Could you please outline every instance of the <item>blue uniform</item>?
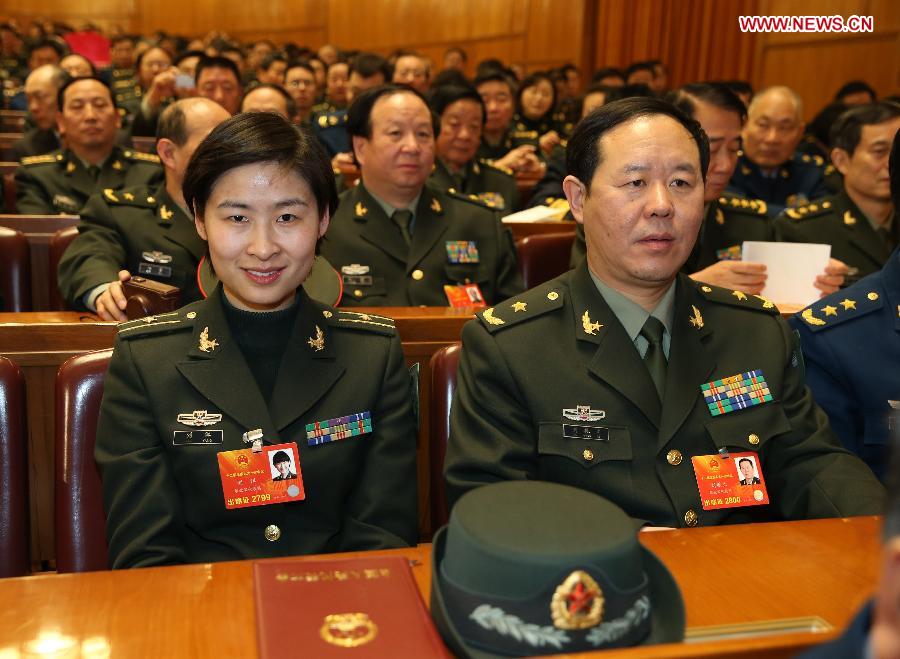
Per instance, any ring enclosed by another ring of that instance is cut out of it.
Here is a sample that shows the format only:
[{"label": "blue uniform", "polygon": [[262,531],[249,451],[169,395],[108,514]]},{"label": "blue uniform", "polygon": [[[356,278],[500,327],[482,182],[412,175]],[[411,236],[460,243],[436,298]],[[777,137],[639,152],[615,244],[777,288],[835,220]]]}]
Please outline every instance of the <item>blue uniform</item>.
[{"label": "blue uniform", "polygon": [[352,152],[350,136],[346,128],[347,114],[347,109],[340,109],[312,115],[311,123],[313,132],[325,148],[329,156],[333,157],[339,153]]},{"label": "blue uniform", "polygon": [[807,367],[807,382],[817,402],[827,413],[833,428],[846,447],[860,456],[881,479],[886,473],[891,427],[900,424],[900,412],[897,408],[900,397],[900,271],[900,250],[895,250],[883,269],[836,293],[817,302],[791,318],[791,325],[800,332],[803,352]]},{"label": "blue uniform", "polygon": [[787,207],[804,204],[829,194],[829,190],[825,184],[825,163],[822,157],[798,154],[778,167],[773,174],[767,175],[742,152],[739,158],[735,171],[729,184],[727,190],[740,196],[752,199],[760,199],[766,202],[769,216],[774,218]]}]

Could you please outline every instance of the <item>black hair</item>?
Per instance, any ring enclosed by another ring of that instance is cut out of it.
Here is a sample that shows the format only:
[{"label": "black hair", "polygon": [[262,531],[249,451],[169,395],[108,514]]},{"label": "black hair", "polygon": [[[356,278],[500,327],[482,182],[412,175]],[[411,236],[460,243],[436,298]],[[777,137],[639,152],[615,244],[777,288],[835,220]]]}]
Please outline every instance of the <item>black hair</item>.
[{"label": "black hair", "polygon": [[504,69],[494,69],[477,75],[472,85],[477,88],[483,84],[490,82],[499,82],[505,84],[509,89],[511,95],[515,95],[517,87],[511,74]]},{"label": "black hair", "polygon": [[709,157],[709,146],[707,137],[700,124],[670,103],[653,97],[632,97],[605,104],[580,121],[576,126],[567,146],[566,153],[566,173],[579,179],[589,192],[595,170],[603,160],[599,142],[604,134],[622,124],[635,119],[658,115],[668,116],[676,121],[686,129],[698,147],[700,166],[700,173],[705,183]]},{"label": "black hair", "polygon": [[28,58],[30,58],[33,52],[36,50],[44,48],[50,48],[54,50],[59,58],[60,59],[66,55],[66,49],[57,40],[45,38],[46,39],[41,39],[33,43],[28,49]]},{"label": "black hair", "polygon": [[444,55],[446,58],[446,55],[454,52],[459,54],[464,62],[468,62],[468,57],[466,51],[462,48],[457,46],[453,46],[446,49]]},{"label": "black hair", "polygon": [[153,45],[141,52],[137,57],[135,61],[135,69],[136,71],[140,69],[143,60],[146,55],[151,52],[155,50],[160,50],[165,53],[171,62],[173,61],[173,57],[171,52],[167,49],[159,45]]},{"label": "black hair", "polygon": [[372,134],[371,113],[376,103],[380,98],[400,94],[411,94],[422,100],[431,115],[433,132],[436,136],[439,131],[439,121],[428,105],[427,101],[423,95],[411,87],[404,85],[390,83],[365,90],[356,96],[348,109],[346,127],[351,137],[363,137],[370,140]]},{"label": "black hair", "polygon": [[655,80],[656,76],[655,66],[651,62],[645,61],[640,62],[636,62],[627,67],[625,74],[625,81],[627,82],[628,78],[634,73],[640,71],[648,71]]},{"label": "black hair", "polygon": [[[894,138],[889,160],[889,173],[891,184],[891,195],[893,204],[895,209],[900,208],[900,131],[898,131]],[[899,440],[900,438],[900,431],[897,434]],[[895,473],[900,472],[899,468]]]},{"label": "black hair", "polygon": [[183,183],[183,193],[186,204],[198,217],[202,217],[214,185],[225,174],[233,169],[256,163],[275,163],[294,172],[306,181],[315,198],[319,217],[323,217],[326,210],[333,216],[337,205],[337,193],[330,159],[317,139],[307,129],[295,126],[278,114],[265,112],[238,113],[217,126],[199,145],[188,164]]},{"label": "black hair", "polygon": [[349,76],[349,63],[345,60],[339,59],[326,66],[326,75],[333,67],[341,65],[348,67],[348,78]]},{"label": "black hair", "polygon": [[740,466],[743,462],[747,462],[749,464],[753,467],[753,461],[746,457],[745,457],[738,459],[738,464],[739,468]]},{"label": "black hair", "polygon": [[288,453],[283,450],[279,450],[273,454],[272,459],[272,465],[275,466],[280,463],[287,462],[291,462],[291,458]]},{"label": "black hair", "polygon": [[218,68],[222,68],[227,69],[234,74],[238,87],[242,87],[241,75],[235,62],[223,56],[210,56],[204,55],[197,64],[195,71],[195,84],[200,78],[202,73],[205,69]]},{"label": "black hair", "polygon": [[109,42],[110,47],[114,46],[119,43],[127,41],[133,46],[134,44],[134,39],[131,37],[125,34],[121,35],[110,37]]},{"label": "black hair", "polygon": [[390,79],[390,68],[386,59],[377,54],[369,52],[360,52],[349,60],[348,76],[356,71],[362,78],[369,78],[380,73],[383,77],[383,82],[388,82]]},{"label": "black hair", "polygon": [[188,138],[186,123],[186,115],[184,111],[182,101],[177,101],[165,107],[160,114],[157,124],[156,137],[157,141],[164,138],[168,139],[177,145],[182,146],[187,142]]},{"label": "black hair", "polygon": [[205,51],[195,50],[189,50],[181,53],[173,60],[173,65],[177,67],[180,63],[187,59],[191,57],[196,57],[201,58],[206,57]]},{"label": "black hair", "polygon": [[296,105],[293,99],[287,91],[280,85],[269,83],[256,83],[247,89],[242,98],[241,103],[241,111],[243,111],[243,103],[252,92],[259,89],[269,89],[273,90],[282,96],[286,102],[286,111],[289,119],[293,117],[297,111]]},{"label": "black hair", "polygon": [[806,126],[805,133],[812,136],[825,147],[830,148],[830,133],[831,129],[838,117],[851,107],[842,102],[836,101],[827,105],[821,110],[817,114]]},{"label": "black hair", "polygon": [[[219,50],[219,54],[224,57],[226,53],[237,53],[243,61],[246,57],[246,54],[242,48],[236,45],[227,43]],[[191,52],[201,52],[201,54],[206,54],[201,51],[188,51]]]},{"label": "black hair", "polygon": [[557,99],[556,87],[552,78],[547,72],[536,72],[529,75],[520,83],[516,97],[516,111],[520,116],[525,117],[521,99],[526,89],[537,85],[540,81],[545,80],[550,83],[552,98],[551,103],[548,109],[543,116],[536,120],[542,120],[551,118],[556,107]]},{"label": "black hair", "polygon": [[742,125],[748,116],[746,107],[739,97],[727,87],[720,83],[690,83],[668,93],[664,99],[673,104],[690,117],[695,118],[697,100],[719,109],[729,111],[737,114]]},{"label": "black hair", "polygon": [[465,74],[457,69],[444,69],[436,74],[431,81],[431,86],[432,90],[436,89],[443,86],[472,86]]},{"label": "black hair", "polygon": [[476,77],[498,72],[502,74],[510,75],[508,69],[500,59],[492,58],[481,60],[476,68]]},{"label": "black hair", "polygon": [[481,110],[481,120],[483,125],[486,118],[486,109],[483,101],[477,90],[470,86],[450,85],[446,85],[434,89],[431,93],[429,99],[431,108],[437,117],[441,117],[449,105],[462,100],[470,100],[478,104]]},{"label": "black hair", "polygon": [[259,68],[264,71],[268,71],[275,62],[283,62],[286,66],[289,60],[281,53],[277,51],[272,51],[264,56],[260,62]]},{"label": "black hair", "polygon": [[829,135],[829,143],[832,148],[842,149],[852,156],[860,142],[863,126],[880,124],[900,116],[900,105],[890,102],[881,101],[874,103],[852,107],[839,116],[832,126]]},{"label": "black hair", "polygon": [[624,73],[621,69],[613,67],[606,67],[596,71],[592,76],[592,82],[599,82],[605,78],[612,77],[617,77],[622,80],[623,85],[626,80]]},{"label": "black hair", "polygon": [[95,66],[91,60],[84,56],[78,53],[69,53],[60,60],[60,65],[62,62],[62,60],[68,57],[77,57],[83,60],[88,63],[91,72],[91,76],[97,76],[97,71]]},{"label": "black hair", "polygon": [[873,103],[877,98],[877,94],[873,88],[864,81],[858,80],[854,80],[843,85],[836,93],[834,100],[838,101],[842,101],[844,97],[853,94],[863,92],[868,93]]},{"label": "black hair", "polygon": [[627,98],[642,97],[657,97],[647,84],[639,83],[635,84],[627,84],[620,87],[614,87],[609,93],[606,100],[607,103],[613,101]]},{"label": "black hair", "polygon": [[64,106],[64,98],[66,90],[75,83],[91,80],[98,82],[107,90],[110,96],[110,102],[115,107],[116,105],[113,92],[108,82],[98,76],[95,75],[77,78],[69,76],[59,89],[57,95],[57,104],[59,111],[62,111]]}]

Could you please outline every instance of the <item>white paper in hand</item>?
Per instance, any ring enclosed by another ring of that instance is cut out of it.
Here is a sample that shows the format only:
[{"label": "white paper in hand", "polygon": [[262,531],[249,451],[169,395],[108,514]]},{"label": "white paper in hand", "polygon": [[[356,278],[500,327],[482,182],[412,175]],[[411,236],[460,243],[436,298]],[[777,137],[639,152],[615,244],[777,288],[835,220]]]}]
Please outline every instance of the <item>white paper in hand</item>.
[{"label": "white paper in hand", "polygon": [[794,304],[805,306],[819,299],[821,293],[814,285],[816,277],[824,271],[829,261],[831,246],[825,244],[776,242],[744,241],[742,248],[742,261],[766,264],[766,283],[761,295],[777,304],[782,303]]}]

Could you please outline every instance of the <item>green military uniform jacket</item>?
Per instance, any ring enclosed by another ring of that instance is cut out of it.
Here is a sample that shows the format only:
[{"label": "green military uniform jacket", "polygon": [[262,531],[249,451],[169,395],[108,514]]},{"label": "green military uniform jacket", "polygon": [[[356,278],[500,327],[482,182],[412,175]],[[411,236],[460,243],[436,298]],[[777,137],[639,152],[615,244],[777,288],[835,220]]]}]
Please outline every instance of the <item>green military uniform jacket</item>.
[{"label": "green military uniform jacket", "polygon": [[[781,241],[831,244],[831,256],[859,270],[853,281],[880,270],[889,258],[892,247],[883,237],[878,234],[866,217],[852,201],[844,190],[837,194],[816,202],[785,210],[775,221],[776,238]],[[892,236],[895,244],[900,237],[900,222],[895,215],[892,230]]]},{"label": "green military uniform jacket", "polygon": [[17,212],[21,214],[78,214],[84,206],[91,195],[106,189],[117,190],[126,187],[142,185],[155,186],[163,181],[164,175],[157,156],[115,146],[100,171],[96,181],[91,177],[81,160],[68,149],[23,159],[15,173],[17,204]]},{"label": "green military uniform jacket", "polygon": [[75,309],[84,309],[84,296],[98,285],[118,280],[118,270],[126,269],[134,276],[141,276],[178,287],[181,291],[181,303],[186,304],[202,298],[197,283],[197,266],[206,252],[206,243],[198,235],[192,218],[188,217],[166,191],[164,184],[154,188],[140,186],[118,190],[108,189],[92,197],[82,211],[78,236],[67,249],[59,264],[59,286],[64,299]]},{"label": "green military uniform jacket", "polygon": [[[510,232],[502,226],[498,214],[481,203],[463,195],[447,193],[427,186],[422,189],[416,212],[411,246],[407,246],[397,225],[389,217],[361,183],[342,194],[338,208],[321,245],[321,254],[345,277],[342,305],[385,306],[446,306],[449,302],[442,286],[476,282],[488,304],[520,292],[523,286],[516,265],[516,255]],[[454,255],[455,248],[464,248],[465,255]]]},{"label": "green military uniform jacket", "polygon": [[[118,568],[398,547],[417,542],[415,427],[408,374],[398,336],[390,319],[334,310],[301,294],[300,308],[278,372],[271,400],[264,400],[242,353],[229,332],[220,286],[209,298],[168,314],[120,324],[115,349],[106,379],[94,453],[101,472],[111,567]],[[248,448],[242,433],[259,428],[263,431],[263,451],[272,444],[297,442],[305,495],[304,501],[227,510],[217,462],[217,453]],[[308,445],[307,424],[370,411],[372,432],[312,446]],[[212,424],[198,429],[179,422],[176,417],[196,411],[222,417]],[[211,443],[188,443],[183,432],[211,432]]]},{"label": "green military uniform jacket", "polygon": [[461,173],[454,175],[443,161],[436,159],[434,169],[428,180],[435,188],[476,196],[490,208],[495,209],[506,215],[514,211],[518,203],[518,188],[515,177],[509,169],[497,167],[485,160],[471,160]]},{"label": "green military uniform jacket", "polygon": [[[772,303],[755,297],[694,282],[684,275],[678,275],[665,393],[662,405],[646,366],[632,341],[592,281],[585,263],[573,271],[483,312],[464,327],[457,390],[452,407],[445,471],[449,500],[454,501],[471,488],[494,481],[532,479],[564,483],[595,492],[619,505],[632,517],[656,525],[674,527],[768,520],[879,514],[885,492],[866,465],[841,447],[806,387],[798,343]],[[767,505],[705,511],[702,507],[691,457],[724,453],[755,452],[772,502]],[[760,369],[775,400],[713,417],[700,390],[704,383]],[[597,439],[574,439],[565,424],[594,427]],[[581,405],[595,412],[593,421],[567,420]]]}]

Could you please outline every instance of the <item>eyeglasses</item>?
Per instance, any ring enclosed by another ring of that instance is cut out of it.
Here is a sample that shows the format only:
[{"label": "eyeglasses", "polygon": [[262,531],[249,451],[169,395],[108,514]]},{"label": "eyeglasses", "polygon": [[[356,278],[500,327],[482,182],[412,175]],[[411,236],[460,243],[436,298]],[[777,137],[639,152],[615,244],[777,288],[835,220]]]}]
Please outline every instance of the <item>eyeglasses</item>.
[{"label": "eyeglasses", "polygon": [[311,87],[315,86],[315,82],[306,80],[293,80],[288,82],[287,81],[287,86],[293,88],[307,87]]}]

